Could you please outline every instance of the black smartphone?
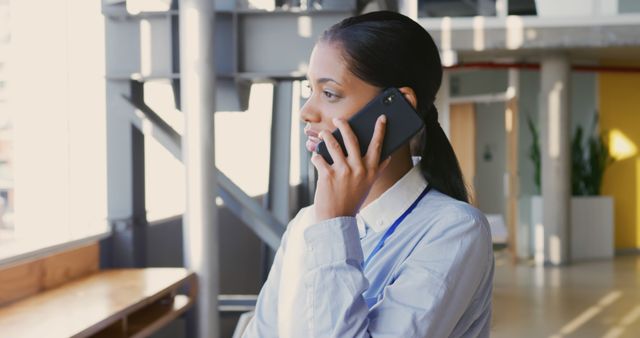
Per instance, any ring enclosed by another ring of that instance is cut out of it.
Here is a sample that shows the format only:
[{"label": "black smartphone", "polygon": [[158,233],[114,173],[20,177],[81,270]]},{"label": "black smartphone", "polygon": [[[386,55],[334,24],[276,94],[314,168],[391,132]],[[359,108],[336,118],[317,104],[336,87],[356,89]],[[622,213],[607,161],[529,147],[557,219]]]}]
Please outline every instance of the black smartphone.
[{"label": "black smartphone", "polygon": [[[389,88],[384,90],[347,121],[359,141],[360,151],[363,157],[366,152],[373,136],[376,121],[379,116],[383,114],[387,117],[386,129],[380,159],[381,162],[401,146],[407,142],[425,126],[423,122],[411,105],[397,88]],[[318,144],[316,151],[330,164],[334,163],[329,153],[324,141]],[[342,136],[338,128],[332,132],[332,133],[340,145],[346,157],[347,153]]]}]

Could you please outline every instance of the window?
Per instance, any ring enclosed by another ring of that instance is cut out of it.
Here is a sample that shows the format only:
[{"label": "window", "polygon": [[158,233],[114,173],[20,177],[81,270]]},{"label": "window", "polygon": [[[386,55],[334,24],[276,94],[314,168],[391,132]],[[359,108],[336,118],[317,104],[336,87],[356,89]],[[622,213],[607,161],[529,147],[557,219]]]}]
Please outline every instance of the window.
[{"label": "window", "polygon": [[14,200],[12,160],[13,156],[12,138],[12,121],[7,101],[7,74],[6,69],[8,45],[10,41],[9,18],[9,0],[0,0],[0,242],[13,237],[14,231],[13,218]]},{"label": "window", "polygon": [[106,137],[104,61],[105,57],[104,22],[99,1],[65,0],[52,2],[31,0],[0,0],[0,190],[2,218],[0,244],[0,263],[31,251],[84,239],[107,231],[106,212]]},{"label": "window", "polygon": [[[215,146],[216,166],[248,195],[254,197],[264,195],[268,188],[271,113],[273,89],[271,84],[262,83],[252,85],[248,111],[241,112],[232,111],[224,112],[217,112],[215,116]],[[176,159],[153,138],[146,138],[145,143],[146,162],[145,166],[147,218],[150,223],[184,213],[185,199],[185,189],[184,168],[183,163]],[[173,99],[169,82],[154,81],[145,83],[145,101],[177,131],[182,134],[183,114],[173,110]],[[294,151],[292,155],[295,162],[299,151]],[[299,165],[292,165],[292,170],[299,170]],[[293,118],[293,124],[297,127],[298,121]]]}]

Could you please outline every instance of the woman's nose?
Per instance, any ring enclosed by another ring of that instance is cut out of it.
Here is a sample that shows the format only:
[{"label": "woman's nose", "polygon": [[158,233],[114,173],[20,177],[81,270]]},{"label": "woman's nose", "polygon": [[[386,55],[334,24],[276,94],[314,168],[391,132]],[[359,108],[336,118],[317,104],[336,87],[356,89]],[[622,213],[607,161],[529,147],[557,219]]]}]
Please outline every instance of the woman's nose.
[{"label": "woman's nose", "polygon": [[303,122],[308,123],[315,123],[320,121],[320,115],[313,105],[312,100],[310,97],[301,108],[300,111],[300,118]]}]

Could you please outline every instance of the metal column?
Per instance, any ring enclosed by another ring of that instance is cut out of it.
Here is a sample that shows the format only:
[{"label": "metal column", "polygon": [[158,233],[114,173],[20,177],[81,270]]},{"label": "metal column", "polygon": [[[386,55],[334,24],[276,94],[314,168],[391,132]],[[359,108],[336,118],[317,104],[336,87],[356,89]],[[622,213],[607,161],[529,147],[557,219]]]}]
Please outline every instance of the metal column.
[{"label": "metal column", "polygon": [[[108,218],[112,228],[112,236],[101,241],[101,264],[102,268],[121,267],[140,267],[145,265],[145,248],[139,244],[145,242],[145,232],[144,169],[144,146],[144,141],[132,128],[130,116],[135,114],[135,109],[123,99],[121,95],[131,95],[131,88],[127,78],[119,75],[133,73],[139,70],[140,51],[137,47],[140,43],[140,29],[138,24],[132,21],[120,21],[107,17],[105,21],[106,82],[107,136],[107,168]],[[129,53],[120,53],[125,49]]]},{"label": "metal column", "polygon": [[[290,147],[291,139],[291,121],[293,82],[290,80],[278,80],[274,83],[272,116],[269,173],[269,184],[267,193],[264,202],[265,208],[271,212],[279,222],[286,225],[290,218],[291,205],[290,176],[290,171],[291,151]],[[263,243],[263,261],[262,282],[266,281],[276,251]]]},{"label": "metal column", "polygon": [[131,227],[132,237],[131,247],[133,254],[133,266],[141,268],[147,266],[147,240],[148,224],[146,215],[145,176],[145,144],[144,135],[140,130],[131,125],[132,159],[132,195],[133,209],[132,218],[132,229]]},{"label": "metal column", "polygon": [[544,257],[536,257],[536,262],[556,265],[568,264],[570,260],[570,222],[571,182],[570,129],[569,90],[570,65],[566,56],[556,54],[543,57],[541,64],[540,128],[541,132],[542,191],[543,205],[544,245]]},{"label": "metal column", "polygon": [[214,156],[214,146],[215,78],[213,49],[214,29],[214,5],[212,0],[182,0],[179,7],[181,90],[181,100],[182,110],[185,115],[185,129],[183,137],[183,158],[186,174],[186,207],[183,226],[185,266],[198,274],[199,292],[195,310],[196,332],[193,336],[202,337],[219,337],[220,331],[218,308],[219,280],[219,263],[217,211],[215,199],[218,194]]},{"label": "metal column", "polygon": [[267,203],[268,208],[281,223],[287,224],[290,218],[290,186],[289,182],[290,174],[290,166],[291,154],[290,150],[291,136],[290,132],[291,126],[292,95],[293,91],[292,81],[277,81],[274,85],[272,122],[271,131],[271,145],[270,162],[269,185]]}]

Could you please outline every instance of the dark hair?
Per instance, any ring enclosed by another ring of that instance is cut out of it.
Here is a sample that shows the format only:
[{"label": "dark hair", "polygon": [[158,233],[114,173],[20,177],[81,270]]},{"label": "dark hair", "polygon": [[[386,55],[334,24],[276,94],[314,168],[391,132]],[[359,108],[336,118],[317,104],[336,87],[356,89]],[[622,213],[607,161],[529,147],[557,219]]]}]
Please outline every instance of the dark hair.
[{"label": "dark hair", "polygon": [[417,111],[425,123],[425,131],[422,135],[421,155],[421,172],[432,187],[458,200],[468,202],[468,195],[457,159],[451,145],[438,121],[438,112],[433,103],[442,80],[442,67],[438,49],[432,38],[424,28],[410,18],[395,12],[379,11],[348,18],[326,30],[319,41],[337,43],[342,47],[347,66],[352,73],[364,81],[381,88],[394,87],[411,87],[417,96]]}]

